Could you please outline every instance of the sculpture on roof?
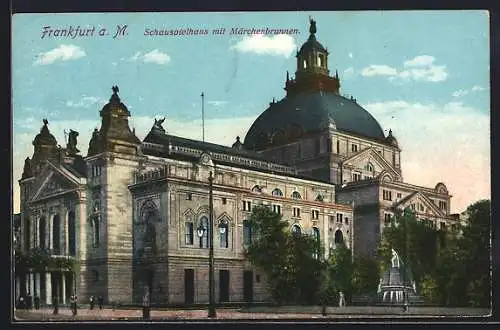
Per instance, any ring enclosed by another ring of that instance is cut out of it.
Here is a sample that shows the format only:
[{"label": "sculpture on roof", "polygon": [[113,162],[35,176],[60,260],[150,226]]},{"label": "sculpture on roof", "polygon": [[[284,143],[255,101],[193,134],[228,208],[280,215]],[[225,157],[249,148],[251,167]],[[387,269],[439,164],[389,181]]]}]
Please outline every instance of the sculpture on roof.
[{"label": "sculpture on roof", "polygon": [[74,155],[78,153],[79,151],[77,148],[77,138],[79,135],[79,133],[78,132],[71,129],[70,130],[68,137],[67,149],[69,155]]},{"label": "sculpture on roof", "polygon": [[310,23],[310,28],[309,30],[311,34],[315,34],[317,30],[316,26],[316,22],[311,16],[309,17]]},{"label": "sculpture on roof", "polygon": [[161,118],[163,119],[158,119],[158,121],[155,117],[154,121],[153,130],[158,130],[164,133],[165,133],[165,130],[162,125],[164,123],[165,119],[165,117]]}]

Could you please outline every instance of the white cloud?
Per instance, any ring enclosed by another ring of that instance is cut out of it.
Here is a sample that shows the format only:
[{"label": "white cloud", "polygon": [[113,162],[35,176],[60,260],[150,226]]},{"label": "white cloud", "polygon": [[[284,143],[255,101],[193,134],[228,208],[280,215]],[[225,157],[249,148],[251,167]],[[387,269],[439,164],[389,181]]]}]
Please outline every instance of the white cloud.
[{"label": "white cloud", "polygon": [[414,58],[410,60],[405,61],[404,64],[405,67],[413,67],[430,66],[435,60],[436,59],[432,56],[428,55],[420,55],[422,56],[417,56]]},{"label": "white cloud", "polygon": [[391,81],[406,81],[411,79],[417,81],[440,82],[446,80],[448,75],[445,65],[434,65],[435,58],[429,55],[421,55],[404,62],[403,66],[407,69],[399,70],[393,67],[386,65],[370,65],[361,70],[361,74],[366,77],[385,76]]},{"label": "white cloud", "polygon": [[230,50],[234,50],[245,53],[254,53],[260,55],[274,55],[288,57],[293,53],[297,46],[293,37],[289,35],[281,35],[267,36],[263,34],[255,34],[250,37],[246,37],[234,45],[230,46]]},{"label": "white cloud", "polygon": [[75,45],[70,44],[68,45],[63,44],[58,47],[46,52],[38,54],[36,59],[34,62],[35,65],[46,65],[51,64],[57,61],[68,61],[78,59],[82,57],[86,56],[85,51],[81,48]]},{"label": "white cloud", "polygon": [[145,63],[153,63],[163,65],[165,65],[169,63],[171,59],[169,55],[158,50],[159,49],[155,49],[147,53],[143,54],[140,52],[136,52],[130,59],[130,60],[135,61],[139,60],[144,62]]},{"label": "white cloud", "polygon": [[466,90],[460,89],[456,91],[455,90],[452,94],[453,97],[459,97],[467,95],[470,92],[478,92],[483,91],[489,89],[478,85],[474,85],[470,90]]},{"label": "white cloud", "polygon": [[[221,118],[205,119],[205,141],[230,146],[234,143],[236,136],[240,136],[242,141],[247,131],[257,116],[251,116],[247,117]],[[23,125],[23,132],[15,131],[20,127],[15,121],[13,140],[13,183],[20,178],[26,157],[31,157],[33,153],[32,141],[39,132],[43,124],[41,114],[40,118],[29,118],[18,123]],[[97,116],[95,120],[73,120],[69,121],[65,120],[49,120],[49,129],[61,146],[65,147],[66,143],[64,139],[64,130],[72,129],[79,132],[78,143],[78,147],[81,155],[86,155],[88,144],[94,128],[99,128],[101,123]],[[202,132],[201,119],[196,121],[183,121],[171,119],[167,116],[163,126],[166,130],[168,134],[194,139],[201,140],[202,136]],[[150,130],[154,122],[155,116],[142,116],[136,117],[132,116],[129,121],[129,126],[136,129],[137,136],[142,140]],[[19,211],[19,184],[13,184],[14,213]],[[156,118],[164,117],[164,114],[157,114]]]},{"label": "white cloud", "polygon": [[490,198],[491,193],[490,184],[490,120],[489,116],[460,102],[451,102],[441,106],[434,104],[408,103],[400,100],[388,102],[372,103],[365,106],[385,129],[391,128],[402,150],[401,157],[404,181],[433,188],[437,182],[444,182],[453,195],[451,208],[453,212],[463,211],[471,203],[482,198]]},{"label": "white cloud", "polygon": [[483,91],[489,89],[478,85],[474,85],[476,86],[473,86],[471,90],[474,91]]},{"label": "white cloud", "polygon": [[396,69],[391,67],[387,65],[371,65],[367,67],[366,67],[361,71],[361,75],[368,77],[377,76],[395,76],[398,74]]},{"label": "white cloud", "polygon": [[92,106],[102,104],[100,105],[104,105],[107,101],[101,98],[92,96],[82,96],[81,100],[75,101],[70,100],[66,101],[66,106],[74,108],[89,108]]},{"label": "white cloud", "polygon": [[460,97],[468,94],[468,91],[466,90],[460,89],[458,90],[453,92],[452,95],[454,97]]},{"label": "white cloud", "polygon": [[223,106],[229,102],[227,101],[208,101],[207,103],[216,107],[220,107]]}]

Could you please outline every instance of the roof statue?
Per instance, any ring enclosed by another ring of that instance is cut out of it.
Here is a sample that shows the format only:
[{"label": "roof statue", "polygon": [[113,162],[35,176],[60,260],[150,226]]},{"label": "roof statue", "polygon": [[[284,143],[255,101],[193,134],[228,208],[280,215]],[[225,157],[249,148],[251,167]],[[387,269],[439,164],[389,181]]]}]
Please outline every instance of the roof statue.
[{"label": "roof statue", "polygon": [[116,86],[112,86],[112,88],[113,94],[117,94],[119,91],[119,87],[115,85]]},{"label": "roof statue", "polygon": [[315,34],[317,31],[316,25],[316,21],[310,16],[309,18],[310,22],[310,28],[309,30],[311,34]]},{"label": "roof statue", "polygon": [[44,126],[47,126],[48,125],[48,121],[45,117],[43,120]]},{"label": "roof statue", "polygon": [[79,151],[76,146],[77,146],[77,138],[79,135],[79,133],[78,132],[71,129],[70,130],[68,137],[67,149],[69,155],[76,155]]}]

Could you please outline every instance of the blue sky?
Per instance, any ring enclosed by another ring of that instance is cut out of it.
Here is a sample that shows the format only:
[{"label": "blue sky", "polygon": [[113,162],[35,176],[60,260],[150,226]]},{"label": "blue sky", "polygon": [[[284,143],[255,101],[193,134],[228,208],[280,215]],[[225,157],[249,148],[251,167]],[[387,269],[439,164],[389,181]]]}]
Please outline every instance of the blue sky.
[{"label": "blue sky", "polygon": [[[451,209],[461,211],[474,200],[490,197],[489,96],[489,19],[486,11],[386,11],[355,12],[194,13],[46,14],[22,14],[13,16],[13,69],[14,181],[20,177],[24,158],[32,154],[31,141],[38,132],[45,116],[49,121],[49,127],[61,145],[65,145],[63,131],[71,128],[80,131],[79,147],[85,154],[91,130],[101,125],[98,112],[110,97],[112,85],[119,85],[121,97],[132,113],[131,123],[141,138],[147,134],[155,116],[167,116],[165,126],[170,133],[192,138],[201,138],[201,92],[205,91],[206,139],[214,143],[231,144],[237,134],[243,137],[253,121],[273,98],[282,99],[286,71],[293,75],[296,67],[295,51],[308,37],[309,15],[317,21],[317,38],[329,51],[329,67],[332,74],[338,70],[341,81],[341,93],[352,95],[379,120],[384,129],[392,128],[402,147],[403,177],[410,183],[432,186],[439,181],[445,182],[454,195]],[[54,29],[70,27],[95,28],[94,36],[72,38],[58,37],[41,37],[45,25]],[[252,28],[299,29],[300,35],[229,35],[233,27]],[[209,35],[187,36],[144,36],[146,29],[187,29],[208,29]],[[127,35],[113,38],[117,25],[127,25]],[[213,36],[211,30],[225,26],[226,34]],[[100,37],[97,32],[102,28],[108,29],[109,35]],[[18,191],[17,182],[14,186],[15,211]]]}]

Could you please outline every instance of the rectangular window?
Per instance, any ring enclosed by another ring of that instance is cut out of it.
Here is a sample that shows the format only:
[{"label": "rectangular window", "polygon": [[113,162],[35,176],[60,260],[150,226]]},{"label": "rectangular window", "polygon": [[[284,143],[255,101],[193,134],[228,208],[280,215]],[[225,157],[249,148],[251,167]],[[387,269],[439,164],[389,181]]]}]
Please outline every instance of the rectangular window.
[{"label": "rectangular window", "polygon": [[192,193],[186,193],[186,200],[192,200]]},{"label": "rectangular window", "polygon": [[341,153],[340,152],[340,143],[337,139],[336,146],[337,154]]},{"label": "rectangular window", "polygon": [[421,204],[419,204],[419,209],[422,213],[424,210],[424,206]]},{"label": "rectangular window", "polygon": [[337,223],[342,223],[343,219],[343,214],[341,213],[337,213]]},{"label": "rectangular window", "polygon": [[344,218],[344,223],[347,224],[349,224],[349,218],[347,217]]},{"label": "rectangular window", "polygon": [[319,219],[319,210],[312,210],[312,219],[316,220]]},{"label": "rectangular window", "polygon": [[386,226],[390,225],[392,219],[392,215],[388,213],[385,213],[384,216],[384,223]]},{"label": "rectangular window", "polygon": [[357,152],[358,150],[358,145],[354,144],[352,144],[351,147],[352,152]]},{"label": "rectangular window", "polygon": [[402,197],[402,194],[401,193],[397,193],[397,197],[398,199]]},{"label": "rectangular window", "polygon": [[193,245],[194,239],[194,227],[192,222],[186,222],[185,225],[185,244],[188,245]]},{"label": "rectangular window", "polygon": [[281,206],[279,205],[272,205],[273,212],[278,213],[276,214],[281,214]]},{"label": "rectangular window", "polygon": [[392,201],[392,192],[387,190],[383,190],[383,200]]},{"label": "rectangular window", "polygon": [[296,217],[300,217],[300,208],[296,207],[293,207],[293,216]]},{"label": "rectangular window", "polygon": [[222,204],[225,205],[227,204],[227,199],[223,197],[222,200]]},{"label": "rectangular window", "polygon": [[243,211],[246,211],[250,212],[251,210],[251,201],[243,201]]},{"label": "rectangular window", "polygon": [[410,206],[411,210],[415,211],[415,204],[411,204]]},{"label": "rectangular window", "polygon": [[444,222],[440,222],[440,229],[442,230],[446,230],[446,223]]},{"label": "rectangular window", "polygon": [[444,201],[439,201],[439,209],[444,210],[446,210],[447,206],[446,202]]},{"label": "rectangular window", "polygon": [[354,173],[352,174],[353,180],[354,181],[360,181],[361,179],[361,174],[359,173]]}]

